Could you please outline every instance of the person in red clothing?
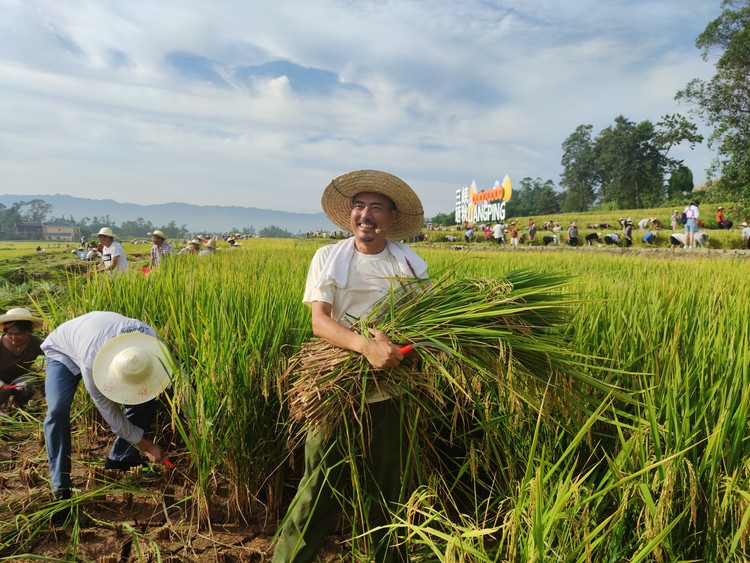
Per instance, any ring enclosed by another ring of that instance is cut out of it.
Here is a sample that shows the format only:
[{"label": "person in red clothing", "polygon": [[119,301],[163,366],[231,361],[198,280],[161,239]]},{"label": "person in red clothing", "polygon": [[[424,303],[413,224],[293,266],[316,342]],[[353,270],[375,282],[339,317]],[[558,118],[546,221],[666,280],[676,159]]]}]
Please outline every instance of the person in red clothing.
[{"label": "person in red clothing", "polygon": [[0,406],[5,404],[12,395],[17,407],[23,408],[34,393],[36,388],[41,386],[42,380],[30,373],[33,364],[38,356],[42,355],[41,345],[43,340],[32,332],[42,327],[43,319],[32,316],[29,310],[24,308],[13,308],[0,317],[0,384]]},{"label": "person in red clothing", "polygon": [[718,228],[723,229],[730,229],[732,226],[732,222],[726,219],[723,212],[724,208],[720,206],[717,210],[717,224]]}]

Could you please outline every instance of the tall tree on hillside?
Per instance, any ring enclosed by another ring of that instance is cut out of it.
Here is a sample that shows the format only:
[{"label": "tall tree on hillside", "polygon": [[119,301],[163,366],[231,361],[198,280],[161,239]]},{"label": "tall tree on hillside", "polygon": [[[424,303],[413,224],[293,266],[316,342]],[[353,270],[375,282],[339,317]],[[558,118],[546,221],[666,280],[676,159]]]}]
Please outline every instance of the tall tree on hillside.
[{"label": "tall tree on hillside", "polygon": [[693,174],[690,168],[680,164],[671,174],[667,187],[667,194],[668,198],[672,199],[680,197],[685,193],[689,193],[693,190],[694,184]]},{"label": "tall tree on hillside", "polygon": [[18,231],[18,226],[23,220],[20,212],[21,202],[15,202],[9,208],[2,204],[0,204],[0,239],[6,240],[15,238]]},{"label": "tall tree on hillside", "polygon": [[561,205],[562,211],[567,212],[584,211],[590,208],[596,200],[596,190],[599,183],[599,175],[598,162],[595,145],[591,137],[592,125],[579,125],[576,129],[563,143],[563,156],[561,162],[563,169],[561,177],[561,186],[564,190]]},{"label": "tall tree on hillside", "polygon": [[23,208],[28,208],[23,211],[24,220],[31,222],[44,222],[53,209],[52,205],[40,199],[34,199],[27,202],[21,202]]},{"label": "tall tree on hillside", "polygon": [[544,181],[540,178],[533,179],[529,177],[525,177],[519,182],[517,187],[513,190],[512,205],[508,211],[508,217],[518,217],[554,214],[560,212],[560,196],[555,190],[555,186],[552,180],[548,180]]},{"label": "tall tree on hillside", "polygon": [[602,130],[595,141],[598,150],[601,179],[600,196],[602,201],[613,203],[616,208],[638,208],[656,206],[664,199],[664,158],[655,143],[656,131],[652,123],[647,120],[637,124],[620,115],[615,120],[615,124]]},{"label": "tall tree on hillside", "polygon": [[750,0],[723,0],[722,5],[723,11],[719,17],[709,23],[696,40],[696,46],[701,49],[703,59],[707,61],[713,50],[720,54],[715,66],[716,74],[708,81],[694,79],[682,90],[677,93],[676,99],[690,101],[697,105],[696,113],[715,129],[709,137],[709,146],[715,146],[718,155],[708,173],[713,176],[718,173],[720,187],[730,190],[750,205]]}]

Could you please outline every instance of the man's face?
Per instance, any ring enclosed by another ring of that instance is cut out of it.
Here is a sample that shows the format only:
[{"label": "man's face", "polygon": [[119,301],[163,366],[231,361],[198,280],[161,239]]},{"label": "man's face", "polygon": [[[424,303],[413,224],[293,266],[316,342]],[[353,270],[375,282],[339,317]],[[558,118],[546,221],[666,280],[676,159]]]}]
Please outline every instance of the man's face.
[{"label": "man's face", "polygon": [[387,197],[381,194],[370,192],[363,192],[353,197],[350,219],[350,225],[355,238],[363,242],[372,242],[386,239],[388,230],[397,215],[392,201]]},{"label": "man's face", "polygon": [[163,244],[164,240],[164,239],[156,235],[152,235],[152,241],[155,245],[160,246]]},{"label": "man's face", "polygon": [[103,235],[98,235],[99,242],[105,246],[110,246],[114,238]]}]

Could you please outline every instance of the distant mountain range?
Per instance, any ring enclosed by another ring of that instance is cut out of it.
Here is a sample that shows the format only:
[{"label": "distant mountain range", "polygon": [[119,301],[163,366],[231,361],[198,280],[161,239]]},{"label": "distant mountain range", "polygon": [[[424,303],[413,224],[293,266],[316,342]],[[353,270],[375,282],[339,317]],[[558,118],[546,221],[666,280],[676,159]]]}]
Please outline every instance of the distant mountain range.
[{"label": "distant mountain range", "polygon": [[233,229],[253,228],[257,231],[270,226],[276,226],[295,234],[319,230],[338,230],[323,213],[295,213],[247,207],[231,206],[203,206],[180,203],[170,203],[150,205],[141,205],[117,202],[110,199],[97,200],[58,194],[52,195],[24,195],[0,194],[0,203],[8,207],[19,201],[30,201],[37,198],[51,205],[53,209],[48,218],[72,218],[79,221],[86,217],[103,217],[108,215],[113,220],[113,226],[118,226],[125,221],[135,221],[140,218],[157,226],[164,226],[173,221],[179,226],[186,225],[188,230],[194,232],[224,233]]}]

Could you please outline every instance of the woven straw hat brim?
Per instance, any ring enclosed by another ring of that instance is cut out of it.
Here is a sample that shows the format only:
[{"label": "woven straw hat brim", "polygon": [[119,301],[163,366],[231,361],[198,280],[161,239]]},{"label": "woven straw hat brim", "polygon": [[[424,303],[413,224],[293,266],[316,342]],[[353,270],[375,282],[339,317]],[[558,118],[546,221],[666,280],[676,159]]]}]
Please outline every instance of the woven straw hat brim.
[{"label": "woven straw hat brim", "polygon": [[43,319],[33,316],[28,309],[22,308],[15,308],[9,310],[3,315],[0,316],[0,328],[6,323],[21,321],[31,321],[34,328],[38,329],[42,327],[44,323]]},{"label": "woven straw hat brim", "polygon": [[351,232],[350,220],[352,205],[352,198],[359,193],[367,192],[378,193],[386,196],[394,202],[397,212],[396,217],[387,232],[387,238],[395,240],[407,239],[420,231],[424,222],[424,211],[418,196],[403,180],[389,173],[373,170],[358,170],[342,175],[335,179],[325,188],[321,201],[323,210],[329,219],[344,232]]},{"label": "woven straw hat brim", "polygon": [[[109,340],[100,348],[94,360],[92,372],[95,385],[104,396],[117,403],[127,405],[135,405],[144,403],[160,395],[169,384],[171,377],[171,365],[164,345],[156,337],[136,332],[119,335]],[[137,385],[133,385],[120,381],[116,381],[111,377],[110,368],[116,356],[121,352],[131,347],[135,347],[145,351],[152,356],[150,377]]]}]

